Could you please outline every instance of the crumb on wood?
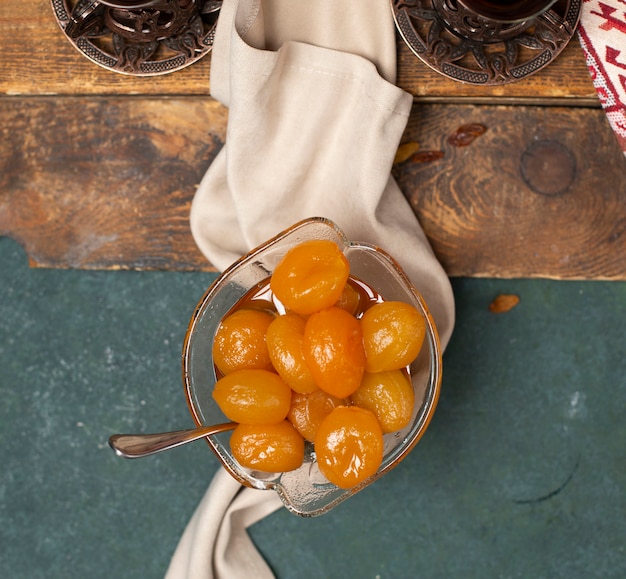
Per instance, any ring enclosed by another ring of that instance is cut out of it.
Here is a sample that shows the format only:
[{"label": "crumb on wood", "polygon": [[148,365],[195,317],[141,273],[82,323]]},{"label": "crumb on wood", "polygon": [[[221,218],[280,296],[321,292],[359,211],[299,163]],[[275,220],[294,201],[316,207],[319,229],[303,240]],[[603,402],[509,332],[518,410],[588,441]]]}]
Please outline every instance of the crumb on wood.
[{"label": "crumb on wood", "polygon": [[402,163],[409,159],[411,156],[419,150],[419,143],[414,141],[410,141],[402,144],[398,147],[394,160],[394,164]]}]

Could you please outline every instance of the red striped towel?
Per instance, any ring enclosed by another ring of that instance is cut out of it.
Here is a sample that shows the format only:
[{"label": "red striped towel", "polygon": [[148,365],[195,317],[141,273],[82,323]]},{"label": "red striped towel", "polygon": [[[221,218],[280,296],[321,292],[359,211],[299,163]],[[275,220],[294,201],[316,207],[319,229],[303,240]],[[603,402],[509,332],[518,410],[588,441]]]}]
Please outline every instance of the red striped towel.
[{"label": "red striped towel", "polygon": [[626,156],[626,0],[584,0],[578,32],[579,40],[586,55],[587,65],[602,106],[615,133],[622,150]]}]

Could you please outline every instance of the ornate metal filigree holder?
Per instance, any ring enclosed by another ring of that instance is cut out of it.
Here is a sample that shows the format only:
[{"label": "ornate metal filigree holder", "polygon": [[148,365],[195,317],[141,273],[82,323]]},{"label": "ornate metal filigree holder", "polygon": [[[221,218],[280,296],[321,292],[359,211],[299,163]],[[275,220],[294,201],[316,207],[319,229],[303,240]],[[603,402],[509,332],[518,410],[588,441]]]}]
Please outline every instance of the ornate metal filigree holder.
[{"label": "ornate metal filigree holder", "polygon": [[444,75],[455,80],[475,85],[494,85],[510,83],[527,77],[551,63],[565,47],[573,35],[580,17],[582,0],[558,0],[549,10],[529,21],[506,24],[466,14],[466,8],[454,0],[391,0],[396,25],[402,37],[411,49],[424,63]]},{"label": "ornate metal filigree holder", "polygon": [[106,69],[125,74],[141,76],[154,76],[179,70],[197,61],[211,50],[222,0],[51,0],[55,16],[62,30],[70,42],[87,58]]}]

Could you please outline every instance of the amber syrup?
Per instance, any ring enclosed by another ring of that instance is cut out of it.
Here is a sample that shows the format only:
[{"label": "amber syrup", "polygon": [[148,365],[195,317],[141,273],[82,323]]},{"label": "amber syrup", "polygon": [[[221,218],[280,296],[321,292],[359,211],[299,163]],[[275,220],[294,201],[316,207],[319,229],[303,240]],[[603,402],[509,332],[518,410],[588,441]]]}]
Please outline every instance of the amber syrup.
[{"label": "amber syrup", "polygon": [[[269,311],[281,315],[287,313],[285,306],[276,297],[272,291],[270,285],[271,278],[269,277],[260,282],[252,288],[241,298],[236,303],[227,314],[228,315],[239,309],[259,309]],[[347,283],[354,289],[358,296],[358,303],[356,312],[354,314],[357,318],[361,317],[366,310],[376,303],[384,302],[384,298],[369,285],[353,276],[349,276]]]}]

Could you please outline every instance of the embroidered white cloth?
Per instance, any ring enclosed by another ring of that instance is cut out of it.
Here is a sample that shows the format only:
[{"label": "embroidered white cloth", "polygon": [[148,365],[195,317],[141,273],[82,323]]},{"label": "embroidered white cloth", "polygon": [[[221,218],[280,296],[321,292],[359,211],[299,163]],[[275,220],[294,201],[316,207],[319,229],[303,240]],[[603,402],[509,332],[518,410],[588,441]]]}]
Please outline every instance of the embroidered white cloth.
[{"label": "embroidered white cloth", "polygon": [[579,39],[586,56],[587,65],[602,106],[622,150],[626,156],[626,0],[584,0],[578,32]]},{"label": "embroidered white cloth", "polygon": [[[230,109],[225,145],[210,166],[194,198],[190,219],[193,236],[208,260],[221,271],[246,252],[303,218],[325,216],[338,224],[350,239],[379,245],[396,258],[425,297],[437,325],[443,347],[448,343],[454,321],[453,297],[448,278],[435,257],[413,212],[391,175],[392,163],[412,106],[412,96],[396,86],[396,36],[389,0],[225,0],[222,5],[211,58],[211,94]],[[246,527],[283,505],[275,492],[242,488],[224,470],[218,472],[185,530],[167,571],[167,579],[225,579],[272,578],[272,573],[248,537]]]}]

